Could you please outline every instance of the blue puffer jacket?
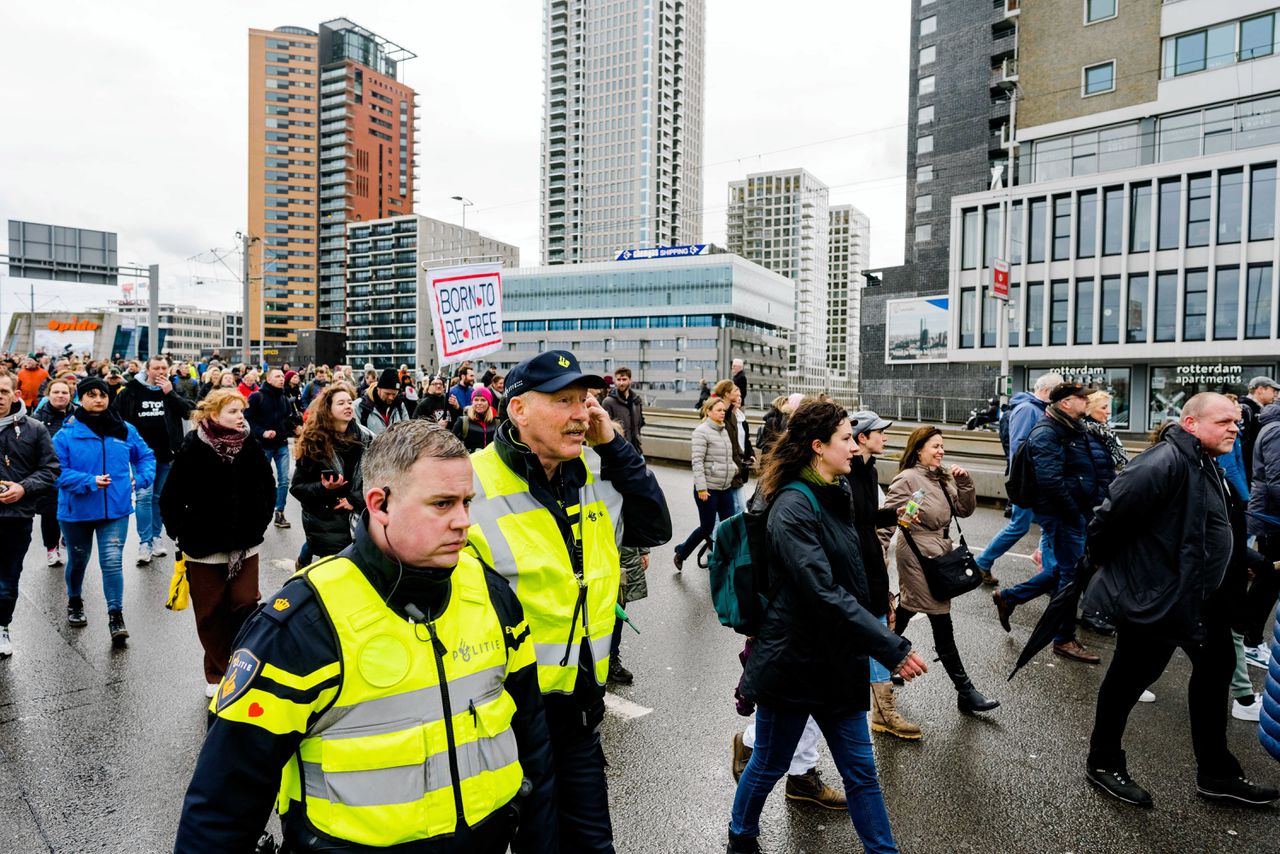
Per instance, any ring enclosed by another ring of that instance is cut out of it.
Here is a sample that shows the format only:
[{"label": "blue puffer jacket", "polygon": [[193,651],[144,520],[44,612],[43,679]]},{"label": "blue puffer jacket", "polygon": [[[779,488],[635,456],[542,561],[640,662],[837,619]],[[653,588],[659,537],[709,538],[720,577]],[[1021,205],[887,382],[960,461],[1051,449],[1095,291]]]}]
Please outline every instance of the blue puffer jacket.
[{"label": "blue puffer jacket", "polygon": [[1093,466],[1095,478],[1095,507],[1105,497],[1108,488],[1116,476],[1115,463],[1108,448],[1101,437],[1087,432],[1088,447]]},{"label": "blue puffer jacket", "polygon": [[[155,455],[142,439],[135,427],[125,422],[128,437],[123,440],[113,437],[101,438],[73,417],[68,419],[54,438],[54,449],[61,465],[61,473],[57,479],[58,494],[57,517],[60,521],[75,522],[101,521],[129,516],[133,511],[131,473],[139,489],[145,489],[153,483],[155,475]],[[99,489],[94,478],[109,473],[112,479],[106,490]]]},{"label": "blue puffer jacket", "polygon": [[[1083,518],[1087,522],[1105,495],[1107,486],[1114,477],[1114,468],[1105,448],[1101,448],[1103,460],[1101,467],[1095,462],[1093,450],[1095,443],[1082,428],[1069,427],[1046,414],[1037,424],[1026,439],[1036,473],[1037,488],[1034,513],[1052,516],[1067,521]],[[1100,478],[1108,473],[1109,477],[1105,483]]]},{"label": "blue puffer jacket", "polygon": [[1280,760],[1280,613],[1278,613],[1272,642],[1271,659],[1264,688],[1259,731],[1259,739],[1263,746],[1275,759]]}]

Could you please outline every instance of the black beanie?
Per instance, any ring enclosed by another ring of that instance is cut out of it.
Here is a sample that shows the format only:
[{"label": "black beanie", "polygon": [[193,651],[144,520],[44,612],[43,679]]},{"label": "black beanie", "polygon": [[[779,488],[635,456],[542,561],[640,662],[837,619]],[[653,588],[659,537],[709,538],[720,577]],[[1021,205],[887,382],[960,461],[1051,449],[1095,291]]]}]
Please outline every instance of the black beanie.
[{"label": "black beanie", "polygon": [[400,387],[399,375],[395,369],[387,368],[382,371],[376,386],[379,389],[394,390],[398,391]]},{"label": "black beanie", "polygon": [[92,390],[98,390],[108,397],[111,397],[110,387],[101,377],[90,375],[79,381],[76,387],[76,393],[78,398],[84,398],[87,393]]}]

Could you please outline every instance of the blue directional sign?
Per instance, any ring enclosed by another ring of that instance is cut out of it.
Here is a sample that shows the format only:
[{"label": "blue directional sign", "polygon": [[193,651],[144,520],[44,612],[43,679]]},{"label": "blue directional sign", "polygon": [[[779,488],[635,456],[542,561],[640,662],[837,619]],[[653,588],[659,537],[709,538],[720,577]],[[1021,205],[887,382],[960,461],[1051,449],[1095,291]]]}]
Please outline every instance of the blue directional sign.
[{"label": "blue directional sign", "polygon": [[681,257],[698,256],[708,254],[709,244],[696,244],[692,245],[630,249],[624,250],[618,254],[615,261],[644,260],[649,260],[674,257]]}]

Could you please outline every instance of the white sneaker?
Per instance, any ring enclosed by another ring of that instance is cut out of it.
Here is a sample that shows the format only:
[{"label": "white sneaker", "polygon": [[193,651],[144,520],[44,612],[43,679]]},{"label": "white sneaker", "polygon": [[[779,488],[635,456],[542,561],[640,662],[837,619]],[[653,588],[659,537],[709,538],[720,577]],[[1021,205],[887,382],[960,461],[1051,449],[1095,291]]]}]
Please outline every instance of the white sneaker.
[{"label": "white sneaker", "polygon": [[1249,705],[1242,705],[1238,699],[1233,700],[1231,717],[1241,720],[1255,722],[1259,722],[1262,703],[1262,699],[1261,694],[1255,693],[1253,703]]},{"label": "white sneaker", "polygon": [[49,567],[54,567],[60,565],[62,562],[61,556],[58,549],[47,549],[47,562]]},{"label": "white sneaker", "polygon": [[207,683],[205,687],[205,698],[212,699],[215,695],[218,688],[218,683]]},{"label": "white sneaker", "polygon": [[1154,703],[1156,700],[1156,696],[1150,690],[1144,690],[1139,698],[1139,702],[1146,703]]},{"label": "white sneaker", "polygon": [[137,561],[138,566],[148,564],[151,562],[153,555],[152,546],[148,543],[144,543],[139,546]]},{"label": "white sneaker", "polygon": [[0,659],[9,658],[13,653],[13,649],[10,638],[9,626],[0,626]]},{"label": "white sneaker", "polygon": [[1246,661],[1249,665],[1262,669],[1266,669],[1269,665],[1271,656],[1269,648],[1264,644],[1257,646],[1245,646],[1244,649]]},{"label": "white sneaker", "polygon": [[156,537],[152,543],[152,552],[153,557],[163,557],[168,554],[167,549],[162,538]]}]

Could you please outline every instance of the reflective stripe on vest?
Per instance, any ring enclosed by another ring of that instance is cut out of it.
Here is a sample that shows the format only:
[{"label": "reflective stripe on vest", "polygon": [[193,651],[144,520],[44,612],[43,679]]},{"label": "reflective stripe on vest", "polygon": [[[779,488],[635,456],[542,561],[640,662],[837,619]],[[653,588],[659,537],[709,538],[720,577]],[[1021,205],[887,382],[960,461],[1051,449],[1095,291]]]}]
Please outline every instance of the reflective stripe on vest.
[{"label": "reflective stripe on vest", "polygon": [[569,548],[556,517],[531,494],[527,482],[508,468],[499,455],[495,444],[472,454],[476,497],[471,506],[471,548],[509,582],[522,604],[534,644],[540,687],[544,693],[572,693],[576,679],[582,641],[586,639],[597,685],[606,684],[609,651],[619,587],[620,550],[622,537],[622,495],[609,483],[600,478],[600,458],[592,449],[584,449],[582,460],[587,470],[587,481],[579,492],[578,508],[586,599],[584,607],[578,608],[581,587],[575,575]]},{"label": "reflective stripe on vest", "polygon": [[[335,703],[311,726],[283,777],[278,804],[302,799],[308,822],[324,834],[363,845],[384,847],[454,833],[459,816],[459,797],[465,822],[473,826],[517,795],[522,779],[515,737],[509,725],[517,707],[503,685],[507,672],[508,650],[504,630],[491,603],[482,567],[465,553],[453,573],[450,600],[444,614],[431,625],[444,650],[439,663],[427,626],[408,622],[389,609],[356,565],[343,557],[314,565],[304,573],[337,632],[343,677]],[[458,778],[453,777],[450,759],[450,740],[457,757]],[[440,667],[447,681],[440,685]]]}]

